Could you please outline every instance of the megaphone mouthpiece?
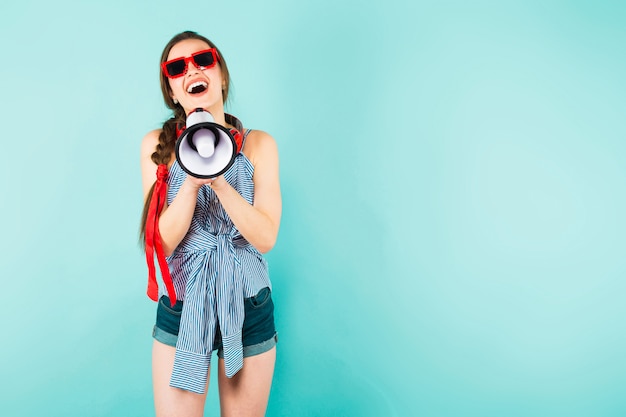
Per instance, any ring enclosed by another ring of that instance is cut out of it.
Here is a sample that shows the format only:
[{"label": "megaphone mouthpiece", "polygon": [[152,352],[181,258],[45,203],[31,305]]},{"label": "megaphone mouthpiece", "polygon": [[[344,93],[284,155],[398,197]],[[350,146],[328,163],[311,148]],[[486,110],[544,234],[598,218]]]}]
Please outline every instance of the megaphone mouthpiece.
[{"label": "megaphone mouthpiece", "polygon": [[214,154],[216,142],[217,142],[216,137],[210,130],[206,129],[201,129],[196,132],[190,140],[194,147],[196,148],[199,155],[204,158],[209,158]]}]

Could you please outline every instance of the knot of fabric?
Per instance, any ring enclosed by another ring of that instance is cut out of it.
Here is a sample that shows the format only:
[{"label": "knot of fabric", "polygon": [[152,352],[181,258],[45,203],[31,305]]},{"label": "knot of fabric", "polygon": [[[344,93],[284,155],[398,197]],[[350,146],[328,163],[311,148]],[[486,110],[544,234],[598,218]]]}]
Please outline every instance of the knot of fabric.
[{"label": "knot of fabric", "polygon": [[159,164],[157,170],[157,180],[160,181],[166,181],[168,176],[168,169],[166,164]]},{"label": "knot of fabric", "polygon": [[[240,262],[236,254],[233,239],[234,233],[216,235],[204,234],[200,238],[204,240],[204,251],[199,252],[189,267],[191,271],[185,287],[185,300],[183,307],[170,386],[202,394],[205,390],[216,331],[218,325],[221,333],[224,352],[225,370],[226,376],[232,378],[243,366],[242,330],[244,317],[244,301]],[[215,284],[215,292],[206,289]]]},{"label": "knot of fabric", "polygon": [[154,301],[158,301],[158,287],[154,262],[154,255],[156,250],[157,259],[160,269],[162,278],[168,291],[171,301],[172,307],[176,302],[176,293],[164,252],[158,222],[167,197],[167,191],[166,180],[168,176],[168,167],[164,164],[160,164],[157,169],[157,180],[154,186],[148,209],[145,227],[145,243],[146,259],[148,267],[148,284],[147,293],[150,299]]}]

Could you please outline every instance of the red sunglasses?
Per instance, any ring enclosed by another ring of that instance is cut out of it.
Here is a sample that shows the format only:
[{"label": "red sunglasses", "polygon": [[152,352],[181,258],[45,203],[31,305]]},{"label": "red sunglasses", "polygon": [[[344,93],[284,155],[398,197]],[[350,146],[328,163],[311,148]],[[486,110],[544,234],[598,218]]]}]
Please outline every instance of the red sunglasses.
[{"label": "red sunglasses", "polygon": [[182,57],[167,61],[161,64],[162,71],[167,78],[176,78],[185,75],[190,61],[200,70],[211,68],[218,62],[218,54],[216,48],[211,48],[205,50],[199,51],[193,54],[189,57]]}]

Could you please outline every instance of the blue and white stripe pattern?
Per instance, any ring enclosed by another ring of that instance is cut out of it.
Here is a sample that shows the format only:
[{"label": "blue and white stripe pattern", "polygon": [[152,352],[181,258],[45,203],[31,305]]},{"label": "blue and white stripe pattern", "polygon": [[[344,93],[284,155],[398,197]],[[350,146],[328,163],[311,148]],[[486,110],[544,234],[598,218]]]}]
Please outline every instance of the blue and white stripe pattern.
[{"label": "blue and white stripe pattern", "polygon": [[[243,367],[243,350],[241,338],[244,315],[243,298],[255,296],[262,287],[271,287],[267,264],[262,255],[239,234],[211,188],[204,185],[199,192],[196,207],[189,231],[168,260],[170,270],[178,299],[184,300],[173,370],[170,386],[204,394],[216,331],[219,326],[224,348],[225,371],[228,378],[234,375]],[[250,161],[240,152],[232,166],[223,176],[251,205],[254,197],[254,186],[252,179],[254,168]],[[168,203],[172,202],[187,175],[175,161],[168,177]],[[165,286],[159,286],[162,293],[167,295]]]}]

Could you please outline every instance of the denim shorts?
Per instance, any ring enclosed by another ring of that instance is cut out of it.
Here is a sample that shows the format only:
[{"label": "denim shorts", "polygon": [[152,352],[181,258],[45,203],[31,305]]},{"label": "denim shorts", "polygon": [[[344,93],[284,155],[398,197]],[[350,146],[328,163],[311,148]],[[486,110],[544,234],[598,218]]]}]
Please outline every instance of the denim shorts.
[{"label": "denim shorts", "polygon": [[[269,288],[265,287],[258,292],[256,296],[244,299],[244,306],[245,314],[242,332],[243,352],[244,357],[254,356],[271,350],[276,344],[278,340],[274,321],[274,306]],[[178,300],[172,308],[169,297],[162,296],[158,303],[156,318],[156,323],[153,330],[153,338],[164,344],[175,347],[178,337],[183,302]],[[218,325],[212,350],[218,350],[218,357],[223,358],[223,347],[220,330]]]}]

